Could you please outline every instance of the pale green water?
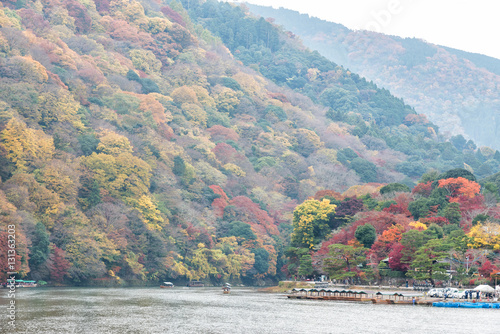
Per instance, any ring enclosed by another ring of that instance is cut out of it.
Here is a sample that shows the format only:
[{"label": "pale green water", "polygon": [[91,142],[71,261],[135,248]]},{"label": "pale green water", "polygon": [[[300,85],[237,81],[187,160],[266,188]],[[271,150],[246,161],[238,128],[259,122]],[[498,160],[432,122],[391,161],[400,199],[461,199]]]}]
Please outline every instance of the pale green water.
[{"label": "pale green water", "polygon": [[[52,288],[18,290],[16,296],[17,314],[17,332],[38,333],[190,333],[228,333],[232,334],[295,333],[493,333],[500,334],[500,310],[490,309],[454,309],[411,306],[378,305],[342,302],[302,300],[289,300],[283,295],[259,293],[255,290],[233,288],[231,295],[223,295],[220,288],[176,288],[172,289],[146,288],[103,289],[93,288]],[[0,290],[1,333],[7,333],[7,300],[6,290]]]}]

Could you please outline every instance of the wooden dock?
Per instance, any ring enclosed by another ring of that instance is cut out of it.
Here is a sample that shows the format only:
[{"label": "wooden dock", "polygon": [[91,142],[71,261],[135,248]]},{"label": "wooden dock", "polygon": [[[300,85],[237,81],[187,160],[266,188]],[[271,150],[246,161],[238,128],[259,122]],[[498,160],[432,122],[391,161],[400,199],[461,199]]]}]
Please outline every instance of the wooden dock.
[{"label": "wooden dock", "polygon": [[309,299],[313,300],[361,302],[377,304],[419,305],[426,306],[432,306],[433,302],[438,301],[435,299],[429,299],[425,298],[420,294],[406,294],[398,292],[381,292],[354,290],[342,290],[319,288],[314,288],[310,289],[292,289],[292,293],[286,296],[291,299]]}]

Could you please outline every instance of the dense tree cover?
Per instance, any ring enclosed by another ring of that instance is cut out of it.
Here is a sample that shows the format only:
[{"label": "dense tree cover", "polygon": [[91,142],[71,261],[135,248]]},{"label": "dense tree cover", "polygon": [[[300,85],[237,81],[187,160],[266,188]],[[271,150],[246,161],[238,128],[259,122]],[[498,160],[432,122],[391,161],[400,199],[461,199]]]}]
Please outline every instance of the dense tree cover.
[{"label": "dense tree cover", "polygon": [[367,248],[371,248],[376,239],[376,231],[374,227],[370,224],[366,224],[364,225],[358,226],[355,233],[355,237],[359,242],[361,244],[365,247]]},{"label": "dense tree cover", "polygon": [[[478,143],[500,149],[500,142],[498,138],[499,112],[498,87],[500,80],[500,60],[494,58],[431,44],[415,38],[403,38],[362,30],[351,30],[339,24],[323,20],[283,8],[278,9],[248,4],[252,13],[267,18],[273,18],[274,22],[300,37],[309,48],[318,51],[329,59],[375,82],[380,86],[390,90],[395,95],[402,98],[419,112],[424,114],[443,131],[462,137],[471,138]],[[464,162],[473,168],[477,176],[485,177],[490,166],[492,155],[485,159],[476,159],[470,154]],[[470,149],[474,144],[461,141],[453,141],[454,146],[446,154],[453,160],[454,150]],[[416,119],[412,117],[407,119],[407,124],[413,123]]]},{"label": "dense tree cover", "polygon": [[[2,3],[0,9],[0,239],[6,241],[9,225],[16,225],[16,265],[19,276],[43,280],[56,284],[140,284],[144,282],[200,280],[217,284],[229,279],[258,285],[291,274],[307,275],[318,271],[316,253],[327,254],[326,238],[330,244],[346,244],[354,239],[357,227],[372,224],[377,236],[393,228],[383,241],[376,239],[377,257],[386,257],[395,239],[406,245],[402,236],[410,227],[410,203],[421,195],[420,225],[429,226],[425,239],[441,234],[432,224],[443,227],[444,240],[453,227],[475,219],[476,246],[496,250],[496,240],[487,237],[491,220],[497,218],[494,210],[483,210],[484,199],[463,172],[456,175],[467,179],[439,186],[440,172],[434,174],[413,193],[393,191],[380,198],[379,189],[388,184],[415,182],[420,175],[413,170],[410,177],[397,171],[401,163],[418,164],[401,152],[412,149],[413,141],[442,161],[447,154],[456,154],[451,146],[436,140],[434,126],[402,125],[408,114],[419,120],[413,110],[385,91],[307,50],[268,21],[248,17],[241,8],[213,1],[180,3],[175,1],[101,0],[52,0]],[[233,29],[232,45],[204,28],[217,29],[213,16],[225,21],[228,34]],[[489,153],[485,150],[472,153],[475,160],[484,160]],[[6,242],[1,242],[0,263],[5,264]],[[344,103],[335,107],[312,103],[336,104],[338,96]],[[466,196],[457,196],[456,189],[469,189]],[[243,20],[245,29],[234,28]],[[359,248],[361,244],[351,241],[351,247]],[[263,60],[255,61],[260,51]]]},{"label": "dense tree cover", "polygon": [[[306,266],[298,248],[291,248],[287,253],[290,262],[287,268],[290,273],[305,276],[328,274],[331,278],[343,280],[348,279],[352,282],[366,282],[394,277],[406,277],[428,282],[434,285],[450,279],[450,270],[454,280],[459,280],[466,285],[475,276],[479,281],[488,282],[493,279],[491,275],[500,265],[500,245],[499,241],[500,213],[497,201],[487,201],[479,191],[480,185],[461,176],[439,179],[439,182],[428,183],[429,176],[424,175],[420,184],[411,192],[389,192],[381,190],[393,186],[388,185],[372,192],[371,197],[364,196],[364,207],[355,214],[352,220],[331,231],[323,240],[315,240],[314,245],[306,255],[311,256],[314,269],[300,270],[301,266]],[[465,184],[473,192],[464,191],[456,197],[452,191],[440,191],[447,185],[453,185],[454,191]],[[434,177],[465,175],[466,171],[456,169],[440,175],[436,173]],[[334,191],[325,190],[317,193],[315,197],[319,200],[335,195]],[[294,225],[293,235],[297,238],[308,233],[299,227]],[[432,189],[427,192],[420,191],[427,183]],[[298,205],[295,214],[304,213]],[[395,212],[395,206],[407,208]],[[310,213],[310,220],[314,218],[315,213]],[[388,198],[392,205],[386,205]]]},{"label": "dense tree cover", "polygon": [[[272,28],[273,19],[251,18],[245,15],[248,7],[232,5],[211,0],[204,2],[182,1],[193,19],[198,22],[217,36],[225,43],[238,59],[279,85],[290,88],[329,108],[325,113],[329,120],[348,125],[348,133],[361,138],[368,149],[381,150],[380,145],[402,152],[410,157],[406,160],[397,164],[395,170],[411,178],[419,177],[430,168],[445,170],[453,168],[463,168],[464,163],[470,166],[478,175],[485,176],[500,169],[500,161],[493,158],[495,151],[486,149],[487,156],[476,157],[479,151],[472,141],[462,143],[456,140],[452,143],[460,143],[458,148],[450,142],[438,143],[443,140],[436,131],[438,127],[428,121],[425,115],[419,115],[400,99],[395,98],[385,89],[378,89],[376,85],[326,59],[316,51],[312,52],[304,49],[293,35],[289,38],[277,34],[278,30]],[[378,170],[380,164],[363,156],[350,157],[338,153],[338,161],[356,172],[363,182],[376,182],[384,172]],[[401,42],[406,50],[405,66],[416,67],[437,52],[435,48],[415,39],[408,39]],[[307,157],[310,151],[307,144],[299,141],[299,153]],[[253,10],[266,12],[265,8],[249,5]],[[300,25],[303,16],[292,23]],[[319,38],[313,38],[317,41],[325,37],[325,32]],[[271,11],[279,17],[280,11]]]}]

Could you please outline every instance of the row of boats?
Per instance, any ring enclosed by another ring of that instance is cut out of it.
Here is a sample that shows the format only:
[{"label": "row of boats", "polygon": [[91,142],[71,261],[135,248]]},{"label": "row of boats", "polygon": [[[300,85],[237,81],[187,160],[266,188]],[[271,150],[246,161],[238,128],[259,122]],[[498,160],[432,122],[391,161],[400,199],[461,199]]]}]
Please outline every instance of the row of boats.
[{"label": "row of boats", "polygon": [[[188,281],[187,287],[204,287],[204,283],[200,281],[190,281],[189,283]],[[175,285],[171,282],[162,282],[164,283],[160,285],[160,288],[173,288],[174,286]]]},{"label": "row of boats", "polygon": [[[186,285],[189,287],[204,287],[204,283],[199,281],[191,281]],[[226,282],[222,288],[224,294],[229,294],[231,289],[231,284],[227,283]],[[163,282],[160,286],[160,288],[166,288],[166,289],[170,288],[174,288],[174,284],[171,282]]]},{"label": "row of boats", "polygon": [[0,285],[1,288],[5,288],[13,283],[15,283],[13,285],[17,288],[24,288],[37,287],[38,285],[36,281],[30,280],[24,280],[18,279],[20,280],[16,280],[13,282],[9,280],[8,282],[2,283]]}]

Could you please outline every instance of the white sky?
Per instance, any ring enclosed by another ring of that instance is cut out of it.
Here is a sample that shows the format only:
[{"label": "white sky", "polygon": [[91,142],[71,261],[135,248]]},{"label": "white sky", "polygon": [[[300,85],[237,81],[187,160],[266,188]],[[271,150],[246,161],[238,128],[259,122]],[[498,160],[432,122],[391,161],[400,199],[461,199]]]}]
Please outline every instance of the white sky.
[{"label": "white sky", "polygon": [[[417,37],[432,43],[455,48],[471,52],[480,53],[500,59],[500,3],[496,0],[245,0],[249,3],[277,8],[282,7],[294,10],[330,21],[343,24],[351,29],[366,29],[403,37]],[[235,0],[231,2],[245,2]]]}]

